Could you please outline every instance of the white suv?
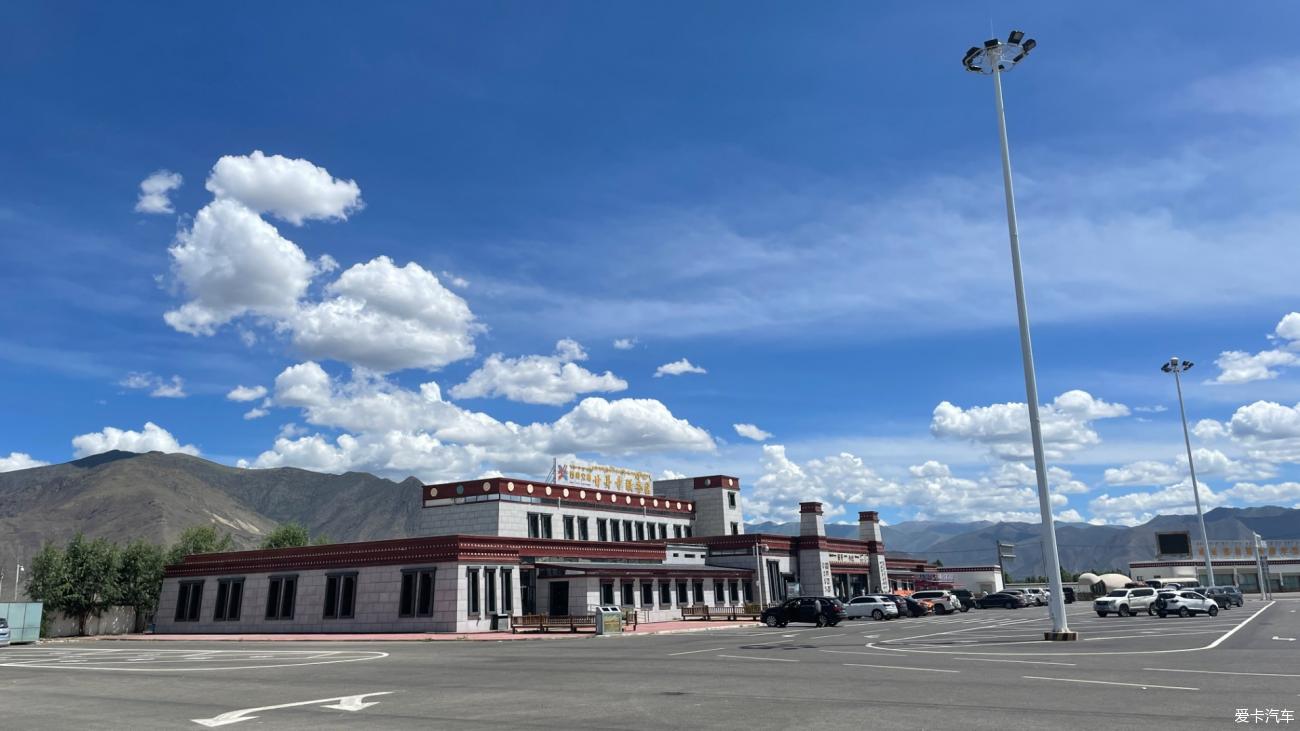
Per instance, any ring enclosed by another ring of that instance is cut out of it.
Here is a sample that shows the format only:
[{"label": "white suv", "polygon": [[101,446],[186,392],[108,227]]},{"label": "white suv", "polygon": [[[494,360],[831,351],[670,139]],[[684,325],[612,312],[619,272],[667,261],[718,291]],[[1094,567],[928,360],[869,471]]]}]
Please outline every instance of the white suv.
[{"label": "white suv", "polygon": [[1033,600],[1036,605],[1041,606],[1045,605],[1049,603],[1049,594],[1046,590],[1039,588],[1029,588],[1024,590],[1029,598]]},{"label": "white suv", "polygon": [[935,613],[941,615],[956,611],[965,611],[960,599],[949,590],[923,590],[912,593],[910,597],[917,600],[926,599],[933,603]]},{"label": "white suv", "polygon": [[1204,613],[1213,617],[1219,613],[1218,603],[1198,592],[1185,591],[1161,591],[1153,605],[1156,613],[1162,618],[1172,614],[1176,614],[1181,617],[1187,617],[1196,613]]},{"label": "white suv", "polygon": [[1099,617],[1104,617],[1113,612],[1119,616],[1131,616],[1140,611],[1145,611],[1149,614],[1155,614],[1154,604],[1157,592],[1154,588],[1132,588],[1115,590],[1094,601],[1094,609]]}]

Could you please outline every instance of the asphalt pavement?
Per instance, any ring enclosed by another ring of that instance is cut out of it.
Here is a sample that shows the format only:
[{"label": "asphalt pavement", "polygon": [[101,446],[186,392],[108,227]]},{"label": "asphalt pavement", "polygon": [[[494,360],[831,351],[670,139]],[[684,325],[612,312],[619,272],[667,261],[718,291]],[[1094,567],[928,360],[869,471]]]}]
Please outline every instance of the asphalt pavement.
[{"label": "asphalt pavement", "polygon": [[949,616],[886,621],[856,620],[833,627],[740,628],[555,642],[224,642],[82,641],[0,649],[0,729],[167,729],[235,726],[275,729],[391,728],[744,729],[897,728],[901,729],[1074,728],[1139,724],[1179,729],[1285,725],[1300,709],[1300,600],[1254,601],[1213,618],[1097,617],[1083,604],[1069,606],[1070,626],[1082,635],[1077,643],[1043,642],[1046,608],[977,610]]}]

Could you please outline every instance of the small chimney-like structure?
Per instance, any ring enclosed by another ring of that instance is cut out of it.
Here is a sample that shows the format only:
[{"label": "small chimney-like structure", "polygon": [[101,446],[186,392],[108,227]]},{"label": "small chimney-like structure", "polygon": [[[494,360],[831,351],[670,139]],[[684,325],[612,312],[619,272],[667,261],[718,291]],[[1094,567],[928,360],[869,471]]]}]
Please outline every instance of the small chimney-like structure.
[{"label": "small chimney-like structure", "polygon": [[800,536],[815,536],[824,537],[825,533],[822,502],[800,502]]},{"label": "small chimney-like structure", "polygon": [[869,584],[872,591],[881,592],[890,592],[890,586],[884,552],[883,534],[878,513],[874,511],[860,511],[859,516],[859,540],[868,543],[869,559]]}]

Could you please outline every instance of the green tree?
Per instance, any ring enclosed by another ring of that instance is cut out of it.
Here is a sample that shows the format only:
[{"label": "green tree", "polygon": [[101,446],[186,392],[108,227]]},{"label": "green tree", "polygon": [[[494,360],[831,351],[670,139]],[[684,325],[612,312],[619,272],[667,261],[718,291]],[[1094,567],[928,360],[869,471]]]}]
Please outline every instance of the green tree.
[{"label": "green tree", "polygon": [[113,603],[117,596],[118,565],[120,559],[118,547],[103,539],[89,541],[79,532],[69,543],[64,552],[64,565],[67,578],[67,590],[56,609],[77,618],[79,634],[85,636],[88,618],[98,616]]},{"label": "green tree", "polygon": [[47,543],[31,562],[26,588],[26,593],[31,599],[45,603],[51,609],[58,607],[63,601],[68,592],[68,580],[64,552],[54,544]]},{"label": "green tree", "polygon": [[122,550],[118,570],[117,591],[116,604],[134,607],[139,621],[153,612],[156,608],[161,589],[165,559],[164,551],[161,546],[142,540],[137,540]]},{"label": "green tree", "polygon": [[229,551],[233,549],[233,539],[229,533],[219,533],[214,525],[191,526],[185,530],[167,553],[166,564],[170,565],[178,563],[188,555]]},{"label": "green tree", "polygon": [[313,541],[307,528],[299,523],[291,521],[277,526],[266,538],[261,544],[261,548],[267,549],[301,547],[312,545],[326,545],[331,542],[326,536],[317,536]]}]

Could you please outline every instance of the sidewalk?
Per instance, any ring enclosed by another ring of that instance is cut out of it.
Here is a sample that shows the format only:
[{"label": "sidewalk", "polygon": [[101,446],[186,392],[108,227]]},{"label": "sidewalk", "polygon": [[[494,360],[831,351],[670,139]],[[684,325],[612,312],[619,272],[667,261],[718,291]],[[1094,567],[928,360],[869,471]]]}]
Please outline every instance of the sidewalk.
[{"label": "sidewalk", "polygon": [[[548,632],[528,631],[515,634],[510,632],[446,633],[287,634],[143,634],[105,635],[71,639],[89,639],[107,641],[177,641],[286,642],[327,641],[343,642],[396,641],[493,641],[574,639],[595,637],[593,631],[586,630],[577,632],[558,631]],[[678,620],[643,624],[633,628],[625,628],[623,636],[642,636],[685,633],[762,626],[757,622],[725,622],[719,623],[697,620]]]}]

